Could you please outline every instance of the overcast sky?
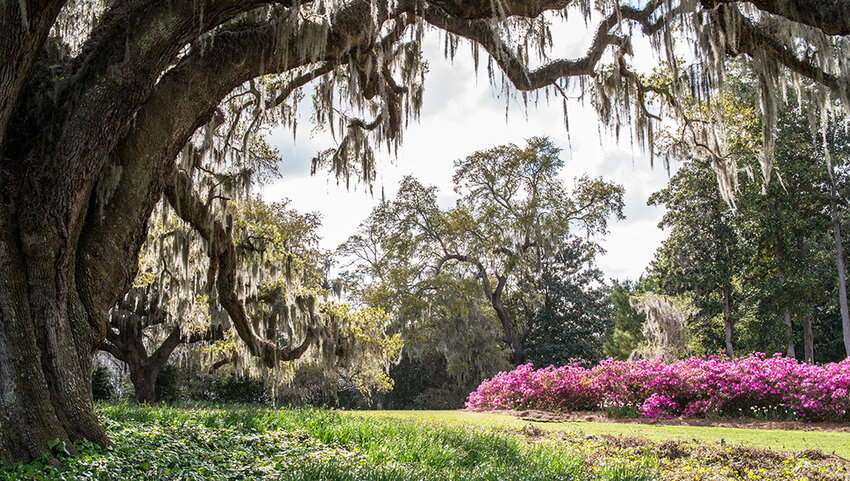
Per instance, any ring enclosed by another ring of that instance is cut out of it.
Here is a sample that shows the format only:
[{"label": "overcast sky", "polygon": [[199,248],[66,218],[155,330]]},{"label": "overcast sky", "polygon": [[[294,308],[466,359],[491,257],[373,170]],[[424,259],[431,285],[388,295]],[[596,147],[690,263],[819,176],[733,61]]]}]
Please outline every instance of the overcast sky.
[{"label": "overcast sky", "polygon": [[[352,186],[350,191],[325,172],[310,176],[310,162],[315,153],[334,145],[329,132],[314,132],[300,126],[295,140],[290,130],[278,129],[270,136],[271,143],[279,148],[283,161],[284,178],[264,188],[261,194],[267,202],[287,197],[299,211],[318,211],[323,215],[322,248],[333,249],[351,235],[380,199],[382,188],[388,198],[394,197],[402,176],[413,175],[427,185],[437,185],[441,192],[440,203],[444,208],[452,205],[455,198],[451,182],[454,161],[475,151],[506,143],[523,144],[526,138],[533,136],[547,136],[564,149],[565,166],[562,176],[569,185],[574,177],[585,173],[622,184],[625,188],[625,220],[615,223],[603,244],[607,252],[598,259],[599,266],[610,279],[637,278],[643,271],[666,236],[657,226],[664,210],[646,205],[647,196],[664,186],[668,179],[668,172],[660,165],[651,168],[648,160],[636,145],[633,149],[627,134],[619,143],[599,130],[595,113],[573,102],[569,107],[570,143],[564,126],[563,110],[560,100],[530,106],[526,117],[519,103],[513,102],[506,120],[506,99],[495,97],[484,68],[476,78],[471,56],[462,50],[453,62],[444,58],[442,45],[435,34],[422,45],[430,65],[420,123],[413,124],[405,131],[403,144],[395,158],[384,152],[379,153],[378,174],[373,197],[364,186]],[[569,58],[583,55],[588,39],[579,37],[567,44],[564,56]],[[310,108],[309,101],[298,111],[305,112]],[[306,118],[299,125],[307,125]]]}]

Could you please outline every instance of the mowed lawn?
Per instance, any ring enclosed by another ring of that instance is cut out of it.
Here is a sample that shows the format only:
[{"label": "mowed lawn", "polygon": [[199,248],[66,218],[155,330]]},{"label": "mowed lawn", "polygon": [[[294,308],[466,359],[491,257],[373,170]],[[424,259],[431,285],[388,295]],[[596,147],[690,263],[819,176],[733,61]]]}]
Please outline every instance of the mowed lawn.
[{"label": "mowed lawn", "polygon": [[657,440],[698,441],[712,443],[716,442],[785,451],[800,451],[816,449],[850,459],[850,433],[842,432],[778,430],[768,429],[749,429],[718,427],[655,425],[633,423],[593,422],[582,421],[557,423],[541,422],[530,422],[508,414],[461,411],[353,411],[354,415],[377,418],[384,417],[413,420],[444,425],[462,425],[494,428],[517,429],[531,424],[544,431],[571,432],[583,435],[616,435],[631,436]]}]

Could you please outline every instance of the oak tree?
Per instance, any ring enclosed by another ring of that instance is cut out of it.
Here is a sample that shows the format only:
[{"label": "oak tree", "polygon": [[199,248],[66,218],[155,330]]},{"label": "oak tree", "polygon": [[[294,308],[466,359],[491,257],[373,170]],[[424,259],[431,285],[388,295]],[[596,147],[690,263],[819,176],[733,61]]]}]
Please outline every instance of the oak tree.
[{"label": "oak tree", "polygon": [[[640,5],[586,0],[484,1],[424,0],[1,0],[0,5],[0,414],[0,459],[6,462],[36,458],[46,452],[48,440],[72,441],[85,438],[104,446],[109,442],[92,406],[89,377],[92,354],[105,337],[109,310],[131,288],[152,209],[163,196],[207,243],[218,299],[248,350],[268,365],[298,356],[296,347],[279,345],[253,328],[237,286],[234,240],[219,202],[198,195],[209,162],[238,164],[247,144],[235,142],[229,126],[239,124],[250,134],[269,120],[296,126],[291,108],[300,87],[316,79],[315,119],[339,133],[339,146],[317,157],[343,174],[373,179],[374,141],[397,146],[405,123],[419,112],[425,69],[418,47],[426,29],[445,31],[448,55],[468,39],[476,56],[485,50],[494,79],[525,93],[541,89],[550,94],[586,91],[604,123],[612,127],[631,122],[637,138],[651,144],[657,113],[645,104],[650,90],[629,66],[632,32],[649,37],[658,55],[673,63],[677,44],[688,44],[695,53],[694,69],[683,70],[662,100],[673,101],[689,88],[707,93],[723,79],[723,59],[732,54],[752,57],[762,82],[764,119],[770,126],[777,99],[776,78],[782,72],[814,79],[820,87],[811,91],[821,107],[846,104],[847,86],[845,37],[850,31],[847,0],[816,3],[780,0],[650,0]],[[550,20],[583,15],[593,30],[586,55],[576,59],[554,59]],[[227,124],[224,105],[235,105],[236,124]],[[769,170],[771,136],[767,136],[764,169]]]}]

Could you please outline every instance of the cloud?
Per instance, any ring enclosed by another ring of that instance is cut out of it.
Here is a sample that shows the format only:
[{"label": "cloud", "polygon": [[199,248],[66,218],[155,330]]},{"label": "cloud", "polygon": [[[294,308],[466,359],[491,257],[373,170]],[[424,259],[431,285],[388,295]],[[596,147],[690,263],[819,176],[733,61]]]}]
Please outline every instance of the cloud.
[{"label": "cloud", "polygon": [[[426,184],[437,185],[440,189],[439,203],[446,208],[455,201],[451,180],[454,160],[478,150],[506,143],[522,144],[530,136],[548,136],[563,148],[566,165],[562,175],[568,183],[574,177],[585,173],[624,185],[627,219],[615,224],[604,243],[607,253],[599,258],[599,265],[609,278],[635,278],[643,271],[666,234],[656,227],[664,209],[645,205],[647,197],[667,183],[667,172],[661,167],[650,168],[648,159],[626,137],[619,142],[599,131],[597,116],[590,107],[571,102],[569,109],[570,133],[565,130],[561,101],[530,103],[526,112],[521,98],[513,98],[508,104],[510,114],[506,120],[506,99],[495,97],[486,72],[486,64],[482,65],[477,80],[471,56],[461,47],[454,62],[444,59],[440,40],[433,33],[422,46],[430,65],[420,123],[411,125],[404,133],[404,141],[395,159],[384,152],[378,152],[378,177],[372,194],[364,186],[354,186],[349,190],[327,174],[309,177],[310,160],[317,152],[334,145],[328,132],[315,133],[301,126],[294,142],[290,133],[280,129],[272,135],[271,142],[279,148],[284,158],[284,179],[265,188],[261,195],[271,201],[284,197],[292,199],[294,208],[304,211],[320,211],[323,216],[323,247],[333,249],[351,235],[379,201],[383,192],[389,198],[393,197],[403,176],[412,174]],[[579,39],[565,52],[574,56],[581,55],[586,44]],[[307,126],[309,117],[305,115],[300,125]],[[308,112],[309,102],[299,112]]]}]

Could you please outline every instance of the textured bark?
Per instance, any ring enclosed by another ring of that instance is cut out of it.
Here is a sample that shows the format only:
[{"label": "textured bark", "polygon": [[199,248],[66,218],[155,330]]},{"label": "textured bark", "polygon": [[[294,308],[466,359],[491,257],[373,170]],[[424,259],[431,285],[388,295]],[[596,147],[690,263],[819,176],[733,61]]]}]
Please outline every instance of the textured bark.
[{"label": "textured bark", "polygon": [[803,319],[804,352],[805,362],[812,364],[814,363],[813,344],[812,319],[812,315],[808,314]]},{"label": "textured bark", "polygon": [[[0,123],[0,152],[3,152],[9,131],[8,127],[24,91],[25,84],[55,20],[66,0],[32,0],[28,1],[0,1],[0,60]],[[25,7],[25,11],[21,11],[21,7]]]},{"label": "textured bark", "polygon": [[724,285],[722,289],[723,313],[724,326],[725,342],[727,354],[731,359],[735,357],[732,339],[733,328],[732,323],[730,309],[730,295],[728,286]]}]

